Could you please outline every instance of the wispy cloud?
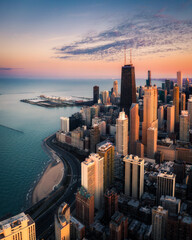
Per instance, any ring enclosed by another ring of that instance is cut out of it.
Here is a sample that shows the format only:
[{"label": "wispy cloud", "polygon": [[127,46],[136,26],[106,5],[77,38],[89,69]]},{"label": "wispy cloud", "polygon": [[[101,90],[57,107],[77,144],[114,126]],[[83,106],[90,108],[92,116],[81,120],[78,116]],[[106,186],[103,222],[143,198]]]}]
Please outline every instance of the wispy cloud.
[{"label": "wispy cloud", "polygon": [[134,49],[134,55],[142,56],[147,55],[160,54],[165,56],[171,52],[186,51],[192,50],[192,19],[186,20],[180,20],[164,14],[164,9],[162,9],[157,12],[152,14],[148,12],[142,12],[136,15],[131,19],[127,19],[122,23],[105,31],[97,33],[89,33],[79,41],[75,41],[68,45],[64,45],[61,47],[54,47],[56,58],[67,59],[71,58],[72,59],[80,58],[89,59],[104,59],[107,61],[119,60],[122,56],[124,46]]},{"label": "wispy cloud", "polygon": [[0,71],[9,71],[17,69],[24,69],[22,68],[16,68],[4,67],[0,67]]},{"label": "wispy cloud", "polygon": [[0,71],[8,71],[12,70],[12,68],[0,67]]}]

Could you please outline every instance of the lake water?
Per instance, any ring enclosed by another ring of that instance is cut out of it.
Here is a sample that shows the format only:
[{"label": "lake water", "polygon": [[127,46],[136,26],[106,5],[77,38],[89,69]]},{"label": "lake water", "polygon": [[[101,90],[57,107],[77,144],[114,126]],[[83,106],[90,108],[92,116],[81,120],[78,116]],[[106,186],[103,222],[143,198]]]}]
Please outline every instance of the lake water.
[{"label": "lake water", "polygon": [[[113,80],[59,80],[5,79],[0,79],[0,164],[0,217],[8,213],[16,214],[24,210],[27,205],[27,197],[30,190],[41,175],[50,160],[48,156],[42,149],[42,143],[43,139],[57,131],[60,127],[60,116],[69,116],[80,110],[80,107],[50,108],[45,108],[20,102],[21,99],[27,99],[36,97],[41,94],[66,97],[69,96],[77,96],[92,97],[92,89],[95,84],[99,85],[101,90],[110,90],[113,84]],[[142,80],[138,80],[137,85],[144,85],[146,81]],[[160,81],[155,82],[158,86],[162,85]]]}]

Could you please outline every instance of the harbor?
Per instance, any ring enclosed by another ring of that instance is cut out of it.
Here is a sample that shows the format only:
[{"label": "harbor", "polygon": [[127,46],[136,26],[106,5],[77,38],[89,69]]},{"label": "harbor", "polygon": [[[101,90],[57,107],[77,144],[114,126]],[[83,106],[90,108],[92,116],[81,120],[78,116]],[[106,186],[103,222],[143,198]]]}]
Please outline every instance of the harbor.
[{"label": "harbor", "polygon": [[83,106],[91,106],[93,102],[92,98],[79,97],[75,96],[67,97],[53,96],[43,95],[37,96],[39,97],[29,99],[25,99],[19,100],[22,102],[43,107],[53,108],[56,107],[62,107]]}]

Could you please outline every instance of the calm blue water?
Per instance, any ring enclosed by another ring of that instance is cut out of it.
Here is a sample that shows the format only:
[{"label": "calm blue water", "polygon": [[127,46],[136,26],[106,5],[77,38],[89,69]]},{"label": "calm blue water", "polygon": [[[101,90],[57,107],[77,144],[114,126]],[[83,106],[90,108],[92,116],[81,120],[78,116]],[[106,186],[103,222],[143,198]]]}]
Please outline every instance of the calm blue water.
[{"label": "calm blue water", "polygon": [[[55,132],[60,128],[60,116],[69,116],[75,112],[79,111],[80,107],[54,108],[45,108],[20,102],[21,99],[33,98],[42,94],[58,96],[79,96],[92,97],[92,87],[96,84],[100,86],[100,90],[110,90],[114,80],[106,80],[92,81],[84,80],[74,81],[50,80],[0,79],[0,107],[0,217],[8,213],[16,214],[25,209],[26,205],[27,194],[43,171],[50,160],[49,158],[43,150],[41,146],[43,139]],[[139,85],[144,85],[144,81],[140,80],[136,82]],[[9,127],[20,131],[22,132],[15,131],[6,127]],[[160,87],[161,82],[154,82]]]}]

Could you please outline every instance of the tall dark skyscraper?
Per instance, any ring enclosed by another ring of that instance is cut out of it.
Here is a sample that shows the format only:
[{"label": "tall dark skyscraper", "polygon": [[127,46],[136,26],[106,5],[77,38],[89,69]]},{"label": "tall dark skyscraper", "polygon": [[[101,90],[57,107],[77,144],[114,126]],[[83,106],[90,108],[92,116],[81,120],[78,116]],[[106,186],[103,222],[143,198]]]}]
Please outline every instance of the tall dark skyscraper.
[{"label": "tall dark skyscraper", "polygon": [[147,86],[151,86],[151,72],[152,71],[148,70],[148,79],[146,80],[146,84]]},{"label": "tall dark skyscraper", "polygon": [[136,103],[136,92],[135,75],[135,70],[133,65],[131,64],[127,65],[125,65],[122,67],[121,84],[121,95],[120,104],[121,110],[123,107],[125,112],[128,116],[129,114],[129,110],[132,104],[132,103]]},{"label": "tall dark skyscraper", "polygon": [[93,103],[98,103],[99,97],[99,86],[94,86],[93,89]]}]

